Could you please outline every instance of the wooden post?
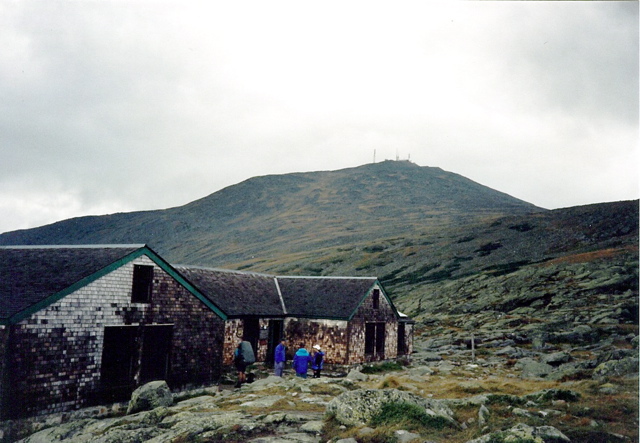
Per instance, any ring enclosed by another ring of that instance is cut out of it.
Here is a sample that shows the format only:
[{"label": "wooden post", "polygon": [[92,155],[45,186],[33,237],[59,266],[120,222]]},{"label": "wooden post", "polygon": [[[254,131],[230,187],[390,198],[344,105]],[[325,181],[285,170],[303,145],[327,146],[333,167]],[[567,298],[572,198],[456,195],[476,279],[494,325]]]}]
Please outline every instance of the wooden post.
[{"label": "wooden post", "polygon": [[472,358],[472,362],[475,363],[475,341],[474,334],[472,331],[471,336],[471,342]]}]

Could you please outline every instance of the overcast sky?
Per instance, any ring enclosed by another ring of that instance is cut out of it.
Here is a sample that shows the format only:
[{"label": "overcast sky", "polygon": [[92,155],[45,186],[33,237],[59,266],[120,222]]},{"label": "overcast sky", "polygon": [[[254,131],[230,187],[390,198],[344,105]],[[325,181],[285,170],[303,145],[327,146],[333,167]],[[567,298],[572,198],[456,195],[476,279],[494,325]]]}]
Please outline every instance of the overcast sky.
[{"label": "overcast sky", "polygon": [[385,2],[221,1],[28,1],[0,0],[0,232],[33,227],[72,217],[180,206],[254,176],[356,167],[377,160],[407,158],[421,166],[437,166],[539,206],[553,208],[638,198],[638,2]]}]

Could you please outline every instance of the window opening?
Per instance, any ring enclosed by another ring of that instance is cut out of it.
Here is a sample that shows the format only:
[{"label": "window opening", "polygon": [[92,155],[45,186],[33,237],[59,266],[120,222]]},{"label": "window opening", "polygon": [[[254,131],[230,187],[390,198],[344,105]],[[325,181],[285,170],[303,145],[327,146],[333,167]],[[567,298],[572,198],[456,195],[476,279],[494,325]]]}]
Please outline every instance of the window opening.
[{"label": "window opening", "polygon": [[373,305],[373,309],[379,309],[380,295],[380,290],[378,289],[374,289],[372,295]]},{"label": "window opening", "polygon": [[134,265],[132,291],[132,303],[148,303],[151,301],[151,297],[153,281],[153,266],[141,265]]}]

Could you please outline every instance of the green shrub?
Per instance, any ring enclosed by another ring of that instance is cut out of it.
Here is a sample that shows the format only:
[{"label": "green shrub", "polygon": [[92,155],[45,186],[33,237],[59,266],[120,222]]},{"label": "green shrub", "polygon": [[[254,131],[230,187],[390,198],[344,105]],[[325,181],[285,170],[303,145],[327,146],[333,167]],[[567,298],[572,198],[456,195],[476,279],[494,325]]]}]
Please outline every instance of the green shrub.
[{"label": "green shrub", "polygon": [[372,374],[391,371],[395,371],[402,370],[403,366],[400,362],[394,361],[384,362],[379,364],[373,365],[367,365],[363,366],[361,372],[365,374]]},{"label": "green shrub", "polygon": [[386,426],[399,425],[413,430],[428,429],[433,429],[440,430],[451,425],[447,419],[437,416],[432,416],[426,413],[425,409],[417,405],[408,403],[387,403],[382,406],[380,411],[371,418],[370,423],[373,426]]},{"label": "green shrub", "polygon": [[526,402],[521,398],[515,395],[503,394],[488,394],[487,397],[487,405],[522,405]]}]

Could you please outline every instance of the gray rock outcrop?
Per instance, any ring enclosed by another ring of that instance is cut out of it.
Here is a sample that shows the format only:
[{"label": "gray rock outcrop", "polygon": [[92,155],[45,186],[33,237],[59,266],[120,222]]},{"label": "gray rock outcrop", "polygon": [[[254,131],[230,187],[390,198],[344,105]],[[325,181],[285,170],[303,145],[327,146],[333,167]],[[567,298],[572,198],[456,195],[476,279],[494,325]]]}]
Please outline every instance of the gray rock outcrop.
[{"label": "gray rock outcrop", "polygon": [[514,441],[518,441],[536,443],[551,443],[570,442],[570,439],[557,429],[550,426],[545,426],[533,427],[519,422],[517,425],[505,431],[495,432],[485,435],[479,438],[468,441],[466,443],[486,443],[496,441],[501,441],[505,442]]},{"label": "gray rock outcrop", "polygon": [[327,414],[334,417],[339,422],[345,425],[363,425],[369,422],[372,417],[379,412],[384,404],[391,403],[406,403],[416,405],[423,408],[429,416],[442,418],[454,426],[458,426],[453,417],[453,411],[441,401],[430,399],[426,399],[410,393],[393,389],[378,390],[374,389],[362,389],[354,391],[346,392],[331,400],[327,406]]},{"label": "gray rock outcrop", "polygon": [[173,396],[166,381],[152,381],[136,389],[133,393],[127,410],[127,414],[131,414],[142,411],[151,410],[160,407],[165,407],[173,405]]}]

